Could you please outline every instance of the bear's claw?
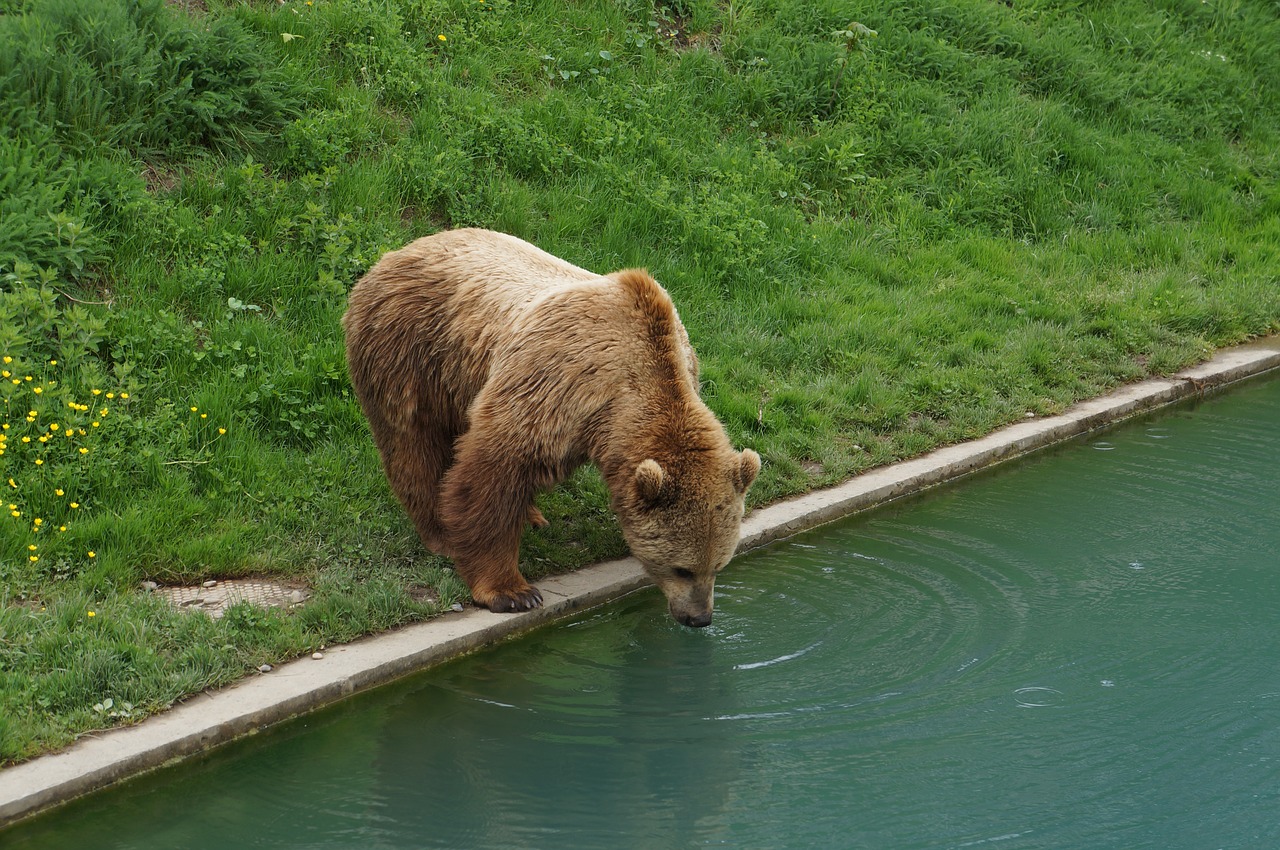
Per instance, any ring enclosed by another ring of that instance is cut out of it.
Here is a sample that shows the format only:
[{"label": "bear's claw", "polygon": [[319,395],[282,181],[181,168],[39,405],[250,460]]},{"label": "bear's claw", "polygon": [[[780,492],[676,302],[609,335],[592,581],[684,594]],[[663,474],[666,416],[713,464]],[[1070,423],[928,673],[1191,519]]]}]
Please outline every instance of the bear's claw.
[{"label": "bear's claw", "polygon": [[543,602],[541,594],[535,587],[529,586],[520,590],[493,593],[486,603],[477,602],[495,613],[506,613],[532,610],[541,606]]}]

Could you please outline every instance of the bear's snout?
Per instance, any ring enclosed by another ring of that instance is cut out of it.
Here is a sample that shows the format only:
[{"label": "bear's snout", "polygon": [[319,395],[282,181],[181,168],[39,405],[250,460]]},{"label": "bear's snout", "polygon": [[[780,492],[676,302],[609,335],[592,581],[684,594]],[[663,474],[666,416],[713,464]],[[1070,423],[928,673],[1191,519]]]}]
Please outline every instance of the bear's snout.
[{"label": "bear's snout", "polygon": [[713,617],[712,611],[707,611],[692,615],[685,615],[680,618],[683,625],[695,628],[703,628],[711,624]]},{"label": "bear's snout", "polygon": [[709,607],[701,609],[688,610],[682,606],[677,606],[674,600],[668,604],[671,616],[678,622],[685,626],[693,628],[704,628],[711,624],[713,617],[713,610]]}]

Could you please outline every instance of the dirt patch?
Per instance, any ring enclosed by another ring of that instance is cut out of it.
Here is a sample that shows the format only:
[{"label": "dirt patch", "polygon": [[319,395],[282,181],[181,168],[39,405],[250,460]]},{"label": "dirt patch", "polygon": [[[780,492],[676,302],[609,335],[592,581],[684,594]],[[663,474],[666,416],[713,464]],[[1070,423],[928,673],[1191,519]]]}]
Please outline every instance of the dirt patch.
[{"label": "dirt patch", "polygon": [[414,585],[406,588],[406,592],[415,602],[422,603],[428,603],[434,605],[439,605],[440,599],[438,592],[434,589],[429,587],[418,585]]},{"label": "dirt patch", "polygon": [[148,192],[152,194],[169,194],[181,183],[182,175],[180,171],[160,163],[147,163],[141,174]]},{"label": "dirt patch", "polygon": [[653,21],[658,25],[654,33],[659,39],[678,50],[687,50],[702,47],[718,53],[721,47],[720,30],[718,24],[711,32],[697,32],[690,30],[690,17],[663,6]]},{"label": "dirt patch", "polygon": [[7,604],[12,607],[19,608],[29,611],[40,612],[45,611],[45,603],[38,599],[30,598],[28,599],[15,599],[9,600]]}]

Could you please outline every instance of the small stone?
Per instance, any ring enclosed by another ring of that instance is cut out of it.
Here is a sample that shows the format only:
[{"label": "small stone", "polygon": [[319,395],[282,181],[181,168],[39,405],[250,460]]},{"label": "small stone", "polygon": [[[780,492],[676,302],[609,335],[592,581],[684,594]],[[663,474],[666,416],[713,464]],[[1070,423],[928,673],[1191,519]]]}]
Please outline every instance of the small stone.
[{"label": "small stone", "polygon": [[320,660],[324,658],[324,653],[316,651],[312,654],[311,658],[314,660]]},{"label": "small stone", "polygon": [[157,582],[148,580],[141,583],[141,589],[148,593],[154,592],[159,586]]},{"label": "small stone", "polygon": [[1025,414],[1025,418],[1033,418],[1037,415],[1033,412],[1028,412]]},{"label": "small stone", "polygon": [[461,612],[465,609],[461,603],[455,603],[451,606],[451,610],[455,612]]},{"label": "small stone", "polygon": [[215,580],[209,580],[204,582],[202,586],[205,588],[212,588],[216,586],[218,582]]},{"label": "small stone", "polygon": [[306,600],[307,596],[302,590],[294,590],[288,594],[288,600],[292,605],[300,604]]},{"label": "small stone", "polygon": [[263,664],[258,667],[259,673],[268,673],[273,670],[273,666],[269,664]]}]

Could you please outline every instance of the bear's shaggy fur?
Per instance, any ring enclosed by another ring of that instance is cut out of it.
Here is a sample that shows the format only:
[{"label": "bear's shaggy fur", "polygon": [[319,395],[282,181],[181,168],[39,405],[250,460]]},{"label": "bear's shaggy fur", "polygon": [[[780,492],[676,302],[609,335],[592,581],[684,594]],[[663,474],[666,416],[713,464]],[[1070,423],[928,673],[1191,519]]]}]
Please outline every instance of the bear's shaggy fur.
[{"label": "bear's shaggy fur", "polygon": [[453,558],[476,603],[496,611],[525,610],[541,604],[541,596],[518,572],[519,540],[524,523],[546,524],[532,498],[589,460],[600,468],[630,549],[667,596],[673,617],[686,625],[703,626],[711,622],[714,579],[736,550],[746,491],[760,468],[758,454],[733,450],[720,423],[698,397],[698,363],[668,293],[642,269],[602,276],[583,270],[509,235],[469,228],[428,236],[387,254],[353,287],[344,321],[350,375],[391,485],[428,548]]}]

